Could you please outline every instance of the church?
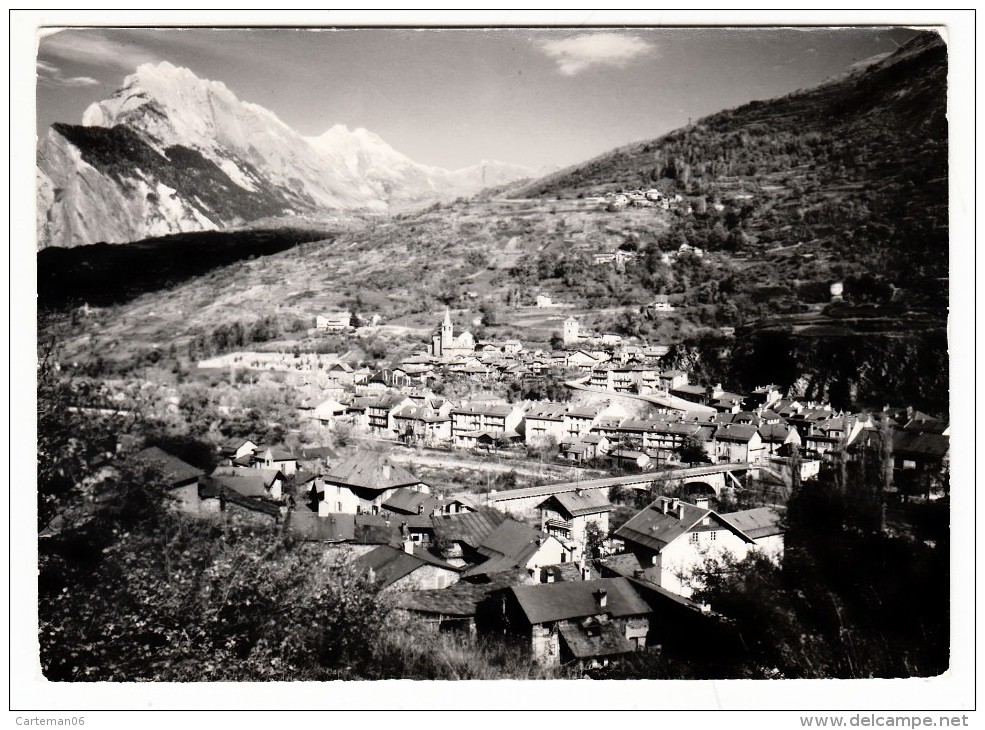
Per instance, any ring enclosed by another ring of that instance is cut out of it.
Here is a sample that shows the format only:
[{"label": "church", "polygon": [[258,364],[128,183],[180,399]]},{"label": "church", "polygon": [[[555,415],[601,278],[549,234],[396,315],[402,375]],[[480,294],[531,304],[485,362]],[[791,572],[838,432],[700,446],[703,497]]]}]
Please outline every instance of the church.
[{"label": "church", "polygon": [[453,331],[453,327],[450,316],[450,310],[446,307],[445,317],[438,331],[433,334],[430,354],[434,357],[440,357],[470,355],[475,352],[475,339],[468,331],[464,331],[455,338]]}]

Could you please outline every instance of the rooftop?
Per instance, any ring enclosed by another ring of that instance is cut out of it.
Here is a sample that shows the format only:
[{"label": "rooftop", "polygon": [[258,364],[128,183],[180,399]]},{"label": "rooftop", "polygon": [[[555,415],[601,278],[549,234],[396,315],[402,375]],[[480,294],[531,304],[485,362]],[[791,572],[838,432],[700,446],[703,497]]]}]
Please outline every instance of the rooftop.
[{"label": "rooftop", "polygon": [[558,504],[568,514],[574,517],[611,511],[615,509],[601,489],[592,489],[579,492],[564,492],[554,495],[537,506],[541,507],[553,502]]},{"label": "rooftop", "polygon": [[382,505],[385,509],[407,515],[416,515],[420,513],[420,509],[423,505],[427,508],[429,501],[432,505],[438,500],[430,494],[410,489],[405,487],[401,487],[388,498]]},{"label": "rooftop", "polygon": [[489,509],[480,509],[474,512],[437,516],[433,517],[432,522],[436,536],[451,541],[461,542],[472,548],[477,548],[488,535],[500,524],[507,519],[501,512]]},{"label": "rooftop", "polygon": [[320,542],[343,542],[352,540],[355,535],[355,516],[350,514],[336,514],[323,517],[314,512],[302,510],[295,510],[288,513],[284,523],[284,530],[302,540]]},{"label": "rooftop", "polygon": [[134,454],[129,458],[148,464],[152,464],[159,467],[163,476],[171,486],[178,486],[185,482],[189,482],[205,475],[204,471],[193,466],[155,446],[144,449]]},{"label": "rooftop", "polygon": [[421,547],[415,547],[413,553],[387,545],[382,545],[355,559],[353,565],[361,571],[365,572],[371,569],[381,588],[389,586],[418,569],[426,565],[431,565],[457,573],[459,569],[437,558]]},{"label": "rooftop", "polygon": [[610,656],[626,654],[635,651],[635,645],[625,638],[624,634],[618,625],[613,623],[600,623],[592,622],[587,626],[566,624],[559,627],[559,633],[561,638],[574,658],[579,659]]},{"label": "rooftop", "polygon": [[387,456],[381,452],[371,451],[360,451],[345,461],[332,467],[328,473],[324,475],[325,480],[330,482],[380,491],[393,488],[421,483],[421,479],[395,463]]},{"label": "rooftop", "polygon": [[[615,617],[642,615],[650,613],[651,607],[639,596],[626,579],[621,577],[588,581],[572,581],[514,587],[510,589],[530,625],[595,616],[603,613]],[[606,608],[600,608],[597,595],[598,590],[606,591]]]},{"label": "rooftop", "polygon": [[[675,502],[683,510],[679,515],[677,510],[671,509],[672,500],[660,498],[643,509],[615,532],[614,536],[649,548],[658,552],[671,542],[687,532],[705,517],[713,514],[711,510],[680,501]],[[668,504],[668,511],[663,513],[663,504]]]},{"label": "rooftop", "polygon": [[720,515],[721,519],[727,522],[743,533],[754,539],[784,533],[781,514],[770,507],[759,507]]}]

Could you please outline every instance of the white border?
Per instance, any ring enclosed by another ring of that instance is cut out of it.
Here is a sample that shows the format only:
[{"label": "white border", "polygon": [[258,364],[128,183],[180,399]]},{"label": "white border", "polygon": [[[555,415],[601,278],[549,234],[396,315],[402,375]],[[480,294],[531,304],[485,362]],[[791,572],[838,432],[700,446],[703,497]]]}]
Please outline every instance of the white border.
[{"label": "white border", "polygon": [[[34,474],[28,458],[36,442],[34,407],[35,300],[34,213],[34,100],[35,27],[42,25],[406,25],[449,24],[470,25],[735,24],[844,25],[863,24],[947,26],[950,58],[951,209],[951,388],[964,402],[974,385],[972,244],[974,219],[973,96],[974,16],[965,11],[563,11],[226,11],[107,11],[12,11],[10,55],[11,163],[10,175],[11,235],[11,341],[12,346],[10,407],[11,437],[10,448],[12,509],[10,514],[12,603],[11,622],[11,707],[11,717],[58,717],[75,708],[166,709],[289,709],[378,710],[382,709],[475,710],[552,708],[556,710],[769,708],[779,710],[865,709],[902,711],[963,710],[973,707],[974,577],[971,573],[975,512],[974,419],[969,408],[952,408],[953,588],[952,669],[941,678],[926,680],[882,680],[754,682],[459,682],[455,683],[373,682],[317,684],[133,685],[49,684],[41,677],[36,656],[36,538],[32,516]],[[155,726],[186,721],[183,715],[85,712],[88,727],[129,727],[135,722]],[[714,720],[755,719],[757,726],[799,727],[795,716],[760,712]],[[577,714],[565,717],[530,715],[532,722],[597,723],[600,718]],[[400,715],[400,724],[457,722],[465,717]],[[697,717],[673,715],[658,718],[694,723]],[[310,722],[318,719],[296,714],[285,719]]]}]

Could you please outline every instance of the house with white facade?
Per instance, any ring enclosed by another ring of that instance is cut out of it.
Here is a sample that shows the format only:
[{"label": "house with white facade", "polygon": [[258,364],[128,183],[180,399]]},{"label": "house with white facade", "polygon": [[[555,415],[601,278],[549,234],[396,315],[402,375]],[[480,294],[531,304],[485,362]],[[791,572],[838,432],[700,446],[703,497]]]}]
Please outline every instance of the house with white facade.
[{"label": "house with white facade", "polygon": [[[694,592],[690,577],[708,558],[728,552],[741,561],[751,549],[762,549],[772,556],[776,554],[779,519],[775,513],[747,515],[738,512],[736,517],[721,515],[708,508],[705,503],[691,504],[672,497],[660,497],[614,532],[614,536],[623,540],[627,551],[635,555],[643,567],[641,578],[687,598]],[[737,525],[746,523],[758,537],[748,534]]]}]

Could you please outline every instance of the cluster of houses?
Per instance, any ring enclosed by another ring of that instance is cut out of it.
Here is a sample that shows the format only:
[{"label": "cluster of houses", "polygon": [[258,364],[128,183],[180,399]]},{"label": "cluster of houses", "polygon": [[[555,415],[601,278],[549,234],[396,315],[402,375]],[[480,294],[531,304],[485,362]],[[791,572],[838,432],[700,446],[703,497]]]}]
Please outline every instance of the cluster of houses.
[{"label": "cluster of houses", "polygon": [[[592,264],[597,265],[614,264],[618,269],[639,257],[639,252],[617,249],[615,250],[597,252],[592,255]],[[704,259],[704,250],[686,243],[682,243],[677,250],[664,252],[661,255],[660,260],[663,265],[670,265],[679,259],[690,257],[698,259]]]},{"label": "cluster of houses", "polygon": [[[609,536],[609,516],[614,508],[602,490],[563,491],[547,495],[537,507],[539,520],[524,523],[464,495],[439,497],[429,485],[381,452],[362,450],[341,461],[330,449],[310,449],[296,456],[246,441],[222,448],[223,464],[209,475],[153,446],[129,457],[158,467],[174,494],[177,508],[194,514],[239,511],[270,517],[286,535],[314,544],[327,555],[344,554],[356,570],[393,597],[400,610],[426,630],[510,633],[529,643],[532,656],[544,664],[598,667],[665,641],[666,625],[654,618],[676,611],[695,623],[717,620],[709,609],[689,599],[696,584],[687,577],[715,551],[728,550],[740,558],[757,549],[778,560],[782,556],[783,535],[779,513],[769,508],[721,514],[700,499],[692,503],[669,497],[658,498]],[[287,497],[284,484],[293,480],[295,497]],[[593,531],[605,539],[593,544],[589,536]]]},{"label": "cluster of houses", "polygon": [[[574,347],[588,340],[580,332],[578,320],[570,316],[564,323],[563,338],[569,349],[546,353],[528,353],[520,342],[483,343],[471,358],[412,358],[395,368],[377,372],[357,383],[357,373],[342,362],[331,367],[327,374],[344,382],[320,390],[329,400],[306,403],[305,416],[329,428],[343,423],[381,439],[466,449],[556,445],[559,457],[577,463],[606,461],[614,467],[646,469],[680,463],[683,448],[690,444],[690,459],[721,463],[740,463],[787,468],[792,447],[798,447],[802,479],[817,474],[821,461],[837,450],[862,447],[889,414],[845,413],[823,403],[784,397],[779,387],[768,383],[747,393],[728,392],[719,385],[693,384],[684,370],[664,369],[657,364],[667,349],[619,343],[606,350]],[[445,372],[491,372],[538,375],[550,371],[570,373],[577,388],[613,396],[594,405],[536,402],[513,403],[493,395],[460,402],[437,396],[425,386]],[[925,413],[922,421],[902,414],[893,422],[897,450],[901,457],[901,468],[946,463],[948,432],[932,433]],[[435,340],[438,348],[457,341],[447,314]],[[654,415],[644,420],[632,414],[642,402]],[[670,306],[662,298],[653,307]]]},{"label": "cluster of houses", "polygon": [[608,192],[601,195],[586,198],[586,203],[597,206],[602,209],[611,211],[623,209],[628,207],[649,208],[659,208],[665,210],[670,210],[680,208],[688,213],[692,212],[691,208],[680,194],[668,195],[657,189],[652,188],[647,190],[636,189]]},{"label": "cluster of houses", "polygon": [[[613,530],[610,494],[601,487],[561,485],[538,492],[533,508],[518,518],[496,509],[492,495],[452,494],[435,488],[383,452],[364,448],[343,458],[330,447],[308,447],[297,452],[244,440],[221,447],[220,464],[208,474],[153,446],[131,457],[159,466],[171,490],[176,508],[198,515],[235,513],[269,521],[295,539],[314,544],[327,555],[345,554],[359,572],[389,593],[405,616],[428,630],[512,634],[527,643],[538,662],[587,668],[605,666],[633,652],[674,641],[668,625],[712,633],[728,623],[692,599],[708,557],[727,552],[740,559],[755,550],[779,561],[785,548],[781,512],[769,506],[727,513],[714,509],[709,496],[659,497]],[[588,371],[586,384],[614,395],[593,405],[551,402],[509,403],[494,399],[455,402],[406,385],[391,372],[377,381],[378,394],[358,396],[325,418],[355,419],[377,437],[476,448],[548,445],[570,462],[609,460],[613,467],[643,469],[697,461],[741,464],[743,468],[788,463],[796,445],[803,479],[816,474],[821,462],[837,452],[881,448],[879,440],[891,429],[896,477],[948,468],[949,423],[911,409],[888,409],[872,414],[837,412],[828,405],[784,397],[779,387],[766,385],[744,394],[691,384],[685,372],[654,369],[629,360]],[[641,419],[626,402],[652,392],[653,415]]]}]

